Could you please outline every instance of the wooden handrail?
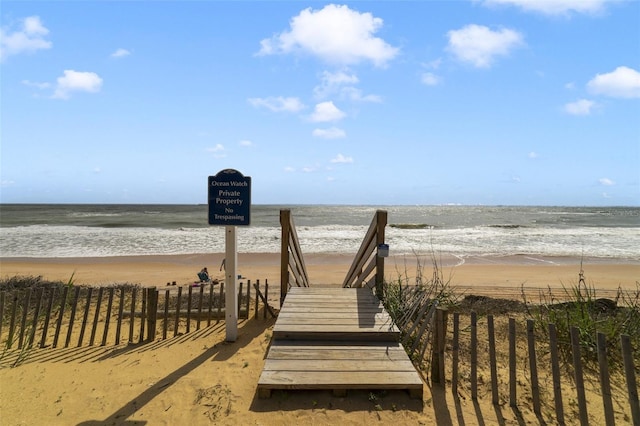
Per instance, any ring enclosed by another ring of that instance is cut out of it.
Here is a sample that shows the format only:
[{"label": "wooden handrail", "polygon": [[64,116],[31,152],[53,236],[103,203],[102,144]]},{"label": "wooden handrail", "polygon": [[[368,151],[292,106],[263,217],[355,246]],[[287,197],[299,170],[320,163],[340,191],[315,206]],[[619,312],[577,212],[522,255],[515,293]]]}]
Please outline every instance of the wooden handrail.
[{"label": "wooden handrail", "polygon": [[[360,287],[372,281],[375,282],[376,292],[377,297],[382,299],[382,286],[384,279],[384,257],[378,256],[377,249],[380,244],[384,244],[385,238],[385,230],[387,222],[387,212],[383,210],[377,210],[360,247],[348,272],[343,283],[343,287]],[[370,276],[375,269],[375,277]]]},{"label": "wooden handrail", "polygon": [[282,231],[281,248],[281,290],[280,305],[282,306],[287,293],[290,286],[295,285],[299,287],[309,287],[309,281],[304,260],[294,222],[290,210],[283,208],[280,212],[280,222]]}]

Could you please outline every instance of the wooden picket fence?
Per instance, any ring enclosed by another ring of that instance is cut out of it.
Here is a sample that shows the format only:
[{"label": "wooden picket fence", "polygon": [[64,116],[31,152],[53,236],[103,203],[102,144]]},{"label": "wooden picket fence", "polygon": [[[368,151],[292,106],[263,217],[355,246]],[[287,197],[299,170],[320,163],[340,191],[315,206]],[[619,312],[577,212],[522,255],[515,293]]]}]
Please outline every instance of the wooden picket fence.
[{"label": "wooden picket fence", "polygon": [[[473,401],[490,394],[493,405],[509,404],[512,408],[518,407],[520,397],[532,402],[534,413],[541,419],[543,402],[552,407],[553,423],[560,424],[579,422],[582,426],[590,424],[589,410],[598,411],[598,407],[587,405],[583,367],[583,358],[578,329],[573,327],[570,333],[570,342],[558,342],[555,324],[548,324],[548,341],[536,341],[533,319],[526,320],[526,329],[518,332],[515,318],[508,318],[508,324],[501,322],[500,335],[508,338],[508,354],[496,352],[496,328],[493,315],[486,315],[486,330],[480,328],[477,315],[474,311],[468,316],[453,312],[453,330],[451,335],[447,335],[448,313],[446,309],[435,308],[435,313],[428,318],[431,325],[430,341],[431,351],[425,355],[420,343],[414,346],[418,349],[409,355],[419,364],[426,365],[430,363],[431,382],[437,386],[444,386],[449,381],[453,395],[457,398],[461,392],[469,392]],[[599,388],[593,389],[602,397],[602,408],[597,414],[602,416],[607,426],[616,424],[614,406],[618,408],[618,417],[635,426],[640,425],[640,407],[636,377],[636,367],[629,335],[620,335],[620,348],[623,364],[623,372],[618,374],[616,384],[622,388],[622,375],[626,384],[626,401],[612,401],[612,389],[606,350],[605,334],[597,333],[597,348]],[[559,344],[571,344],[571,361],[562,364],[559,354]],[[517,350],[526,351],[527,365],[517,365]],[[498,376],[498,371],[508,371],[508,377]],[[571,413],[566,413],[567,397]],[[563,389],[572,389],[571,394],[563,393]],[[425,339],[427,334],[416,337]],[[450,372],[450,381],[446,379]],[[430,357],[427,361],[423,356]]]},{"label": "wooden picket fence", "polygon": [[[224,283],[211,282],[197,287],[193,286],[183,287],[168,283],[166,287],[156,288],[144,288],[129,285],[123,286],[101,287],[74,286],[27,288],[0,292],[0,348],[6,350],[36,347],[76,347],[127,343],[131,344],[168,338],[200,329],[225,319],[225,308]],[[264,318],[277,315],[268,304],[268,283],[266,279],[262,286],[259,280],[252,284],[250,279],[246,283],[240,282],[238,288],[238,319],[248,319],[251,309],[252,293],[254,293],[254,317],[258,318],[259,303],[264,306]]]}]

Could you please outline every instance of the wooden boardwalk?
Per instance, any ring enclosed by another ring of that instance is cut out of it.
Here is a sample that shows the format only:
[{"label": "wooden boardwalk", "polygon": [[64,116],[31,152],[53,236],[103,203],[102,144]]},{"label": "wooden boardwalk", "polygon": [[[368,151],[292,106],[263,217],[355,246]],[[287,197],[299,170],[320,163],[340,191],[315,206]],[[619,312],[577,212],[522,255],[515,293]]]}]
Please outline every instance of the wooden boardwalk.
[{"label": "wooden boardwalk", "polygon": [[378,299],[367,288],[351,289],[322,287],[304,288],[293,287],[289,292],[275,324],[271,344],[258,385],[259,397],[269,397],[273,389],[306,389],[331,390],[338,394],[344,394],[347,390],[364,389],[370,390],[393,389],[407,389],[413,397],[422,398],[423,382],[399,341],[399,331]]}]

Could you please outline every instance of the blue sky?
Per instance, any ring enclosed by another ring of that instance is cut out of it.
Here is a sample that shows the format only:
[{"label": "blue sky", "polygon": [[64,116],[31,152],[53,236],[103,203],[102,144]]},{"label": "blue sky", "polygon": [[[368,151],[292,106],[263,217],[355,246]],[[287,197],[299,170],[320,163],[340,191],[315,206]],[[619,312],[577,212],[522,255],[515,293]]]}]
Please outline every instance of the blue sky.
[{"label": "blue sky", "polygon": [[207,203],[207,177],[230,167],[252,178],[252,202],[262,204],[333,204],[640,205],[640,1],[571,0],[463,0],[457,1],[364,1],[335,3],[292,1],[1,2],[1,203]]}]

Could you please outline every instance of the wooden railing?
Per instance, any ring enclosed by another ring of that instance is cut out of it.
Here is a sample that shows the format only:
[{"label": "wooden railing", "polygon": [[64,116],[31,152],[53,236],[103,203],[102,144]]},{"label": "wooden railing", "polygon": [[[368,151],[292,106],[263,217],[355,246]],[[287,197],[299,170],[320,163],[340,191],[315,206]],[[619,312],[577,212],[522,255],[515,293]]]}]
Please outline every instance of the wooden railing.
[{"label": "wooden railing", "polygon": [[377,295],[379,299],[383,299],[384,265],[384,257],[378,255],[378,248],[380,244],[384,244],[385,238],[385,230],[387,222],[387,212],[383,210],[377,210],[360,248],[357,253],[353,263],[343,283],[343,287],[361,287],[365,285],[371,288],[375,285]]},{"label": "wooden railing", "polygon": [[304,260],[296,230],[290,210],[284,209],[280,211],[280,222],[282,231],[281,248],[281,286],[280,307],[284,302],[285,298],[289,288],[294,285],[300,287],[309,287],[309,281]]}]

